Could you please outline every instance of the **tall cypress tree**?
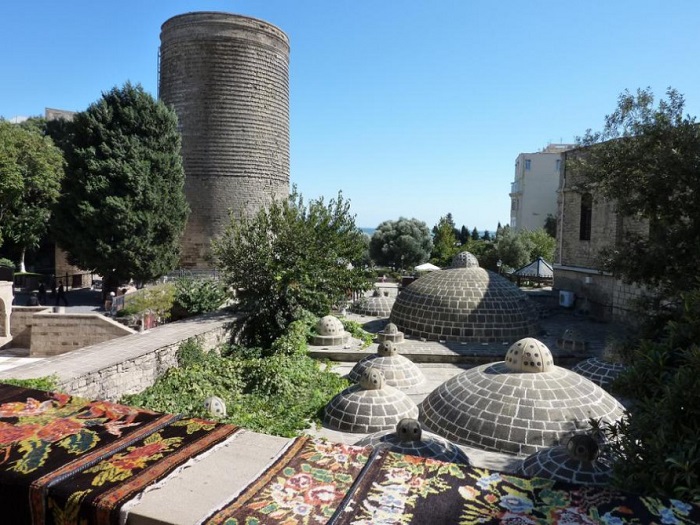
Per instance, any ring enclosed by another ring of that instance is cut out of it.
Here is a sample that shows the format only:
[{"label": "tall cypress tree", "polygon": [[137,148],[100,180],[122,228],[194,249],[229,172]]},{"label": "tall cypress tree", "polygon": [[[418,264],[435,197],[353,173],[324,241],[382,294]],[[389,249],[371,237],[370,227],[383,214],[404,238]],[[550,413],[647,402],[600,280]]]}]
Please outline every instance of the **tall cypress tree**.
[{"label": "tall cypress tree", "polygon": [[172,270],[178,264],[182,234],[189,209],[184,194],[184,173],[181,156],[181,144],[175,112],[144,91],[142,87],[127,83],[121,88],[114,88],[83,112],[77,114],[68,129],[63,143],[67,164],[62,193],[54,217],[54,233],[58,245],[67,251],[70,262],[82,268],[99,273],[113,286],[132,278],[139,282],[154,279]]}]

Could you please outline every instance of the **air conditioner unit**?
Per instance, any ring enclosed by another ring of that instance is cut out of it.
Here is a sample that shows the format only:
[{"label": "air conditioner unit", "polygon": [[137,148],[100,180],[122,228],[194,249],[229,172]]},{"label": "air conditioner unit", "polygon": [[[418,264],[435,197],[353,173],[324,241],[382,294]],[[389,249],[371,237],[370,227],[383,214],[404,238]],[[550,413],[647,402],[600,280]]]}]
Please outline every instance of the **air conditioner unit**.
[{"label": "air conditioner unit", "polygon": [[588,276],[587,275],[584,279],[584,283],[587,284],[592,284],[593,280],[592,281],[592,277]]},{"label": "air conditioner unit", "polygon": [[563,307],[568,308],[573,307],[575,298],[574,292],[570,291],[560,290],[559,295],[559,305]]}]

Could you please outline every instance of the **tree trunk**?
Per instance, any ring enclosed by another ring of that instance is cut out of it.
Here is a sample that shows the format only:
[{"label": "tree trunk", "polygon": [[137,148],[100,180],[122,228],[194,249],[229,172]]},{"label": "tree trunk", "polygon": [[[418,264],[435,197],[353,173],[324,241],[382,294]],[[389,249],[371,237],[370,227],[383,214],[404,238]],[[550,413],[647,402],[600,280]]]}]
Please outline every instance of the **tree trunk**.
[{"label": "tree trunk", "polygon": [[25,255],[26,249],[23,247],[21,250],[20,256],[19,267],[19,272],[22,273],[26,272],[25,261]]}]

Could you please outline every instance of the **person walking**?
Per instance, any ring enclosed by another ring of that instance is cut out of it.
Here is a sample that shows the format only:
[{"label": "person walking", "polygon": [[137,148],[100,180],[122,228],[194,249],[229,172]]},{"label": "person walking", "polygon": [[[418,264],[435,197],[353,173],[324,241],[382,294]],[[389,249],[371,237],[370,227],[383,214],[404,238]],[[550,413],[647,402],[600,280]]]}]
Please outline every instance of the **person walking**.
[{"label": "person walking", "polygon": [[64,306],[68,306],[68,303],[66,298],[65,289],[63,284],[62,281],[59,281],[59,285],[56,297],[56,300],[55,305],[58,306],[60,301],[63,301],[64,305]]}]

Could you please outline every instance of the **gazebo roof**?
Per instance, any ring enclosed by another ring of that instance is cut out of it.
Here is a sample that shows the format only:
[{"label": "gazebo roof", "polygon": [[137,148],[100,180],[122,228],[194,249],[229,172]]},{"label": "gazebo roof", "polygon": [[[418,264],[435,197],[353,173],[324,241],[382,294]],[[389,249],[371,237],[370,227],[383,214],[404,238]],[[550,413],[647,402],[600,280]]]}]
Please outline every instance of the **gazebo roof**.
[{"label": "gazebo roof", "polygon": [[545,279],[553,279],[553,269],[551,265],[540,256],[536,260],[528,264],[513,272],[512,275],[520,277],[529,277]]}]

